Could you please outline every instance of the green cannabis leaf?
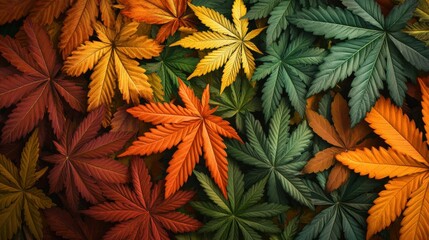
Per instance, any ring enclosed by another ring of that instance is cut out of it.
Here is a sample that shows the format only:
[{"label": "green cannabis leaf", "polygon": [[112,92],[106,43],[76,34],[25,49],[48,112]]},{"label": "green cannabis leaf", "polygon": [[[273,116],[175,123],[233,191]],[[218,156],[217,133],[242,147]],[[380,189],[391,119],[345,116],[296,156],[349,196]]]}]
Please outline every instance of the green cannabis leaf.
[{"label": "green cannabis leaf", "polygon": [[335,44],[331,49],[323,64],[319,66],[319,70],[309,90],[309,96],[333,87],[339,82],[343,80],[354,72],[355,77],[352,83],[349,95],[350,99],[349,103],[352,125],[356,124],[362,120],[380,95],[380,91],[383,87],[383,81],[387,81],[387,86],[391,97],[397,105],[402,105],[405,96],[407,76],[412,68],[429,71],[429,50],[424,43],[406,34],[401,31],[412,16],[418,2],[417,0],[407,0],[403,4],[395,6],[387,17],[383,16],[380,7],[375,1],[361,0],[341,0],[347,9],[335,7],[326,7],[310,8],[299,12],[289,18],[290,22],[314,34],[346,41]]},{"label": "green cannabis leaf", "polygon": [[272,43],[279,38],[283,30],[284,30],[288,27],[289,23],[286,17],[293,14],[297,5],[298,5],[295,1],[291,0],[258,0],[250,9],[246,16],[244,16],[252,20],[264,18],[268,17],[268,21],[267,36],[266,40],[268,45]]},{"label": "green cannabis leaf", "polygon": [[375,181],[364,177],[360,177],[356,174],[352,175],[346,183],[337,190],[329,194],[324,191],[328,175],[324,172],[317,175],[320,184],[308,181],[307,182],[311,190],[312,199],[315,205],[321,205],[327,207],[316,215],[312,221],[301,230],[296,239],[299,240],[324,239],[328,239],[332,240],[344,238],[350,240],[354,240],[365,239],[365,235],[367,211],[372,205],[373,200],[377,197],[377,193],[372,192],[379,184]]},{"label": "green cannabis leaf", "polygon": [[260,181],[245,191],[244,186],[244,176],[236,165],[231,162],[228,166],[228,186],[227,184],[228,200],[224,197],[219,189],[209,177],[203,173],[195,172],[196,176],[207,195],[213,203],[207,202],[192,202],[191,205],[200,212],[214,219],[205,224],[200,230],[202,232],[216,232],[213,236],[213,240],[234,239],[240,239],[251,240],[262,239],[257,231],[265,233],[276,233],[281,231],[272,221],[267,219],[285,212],[290,207],[275,203],[258,203],[262,198],[264,194],[264,187],[266,183],[266,179]]},{"label": "green cannabis leaf", "polygon": [[169,47],[170,44],[180,39],[178,33],[167,39],[166,46],[159,56],[154,58],[156,62],[152,63],[148,63],[144,65],[144,68],[147,69],[148,73],[156,72],[159,76],[165,93],[165,100],[168,101],[173,93],[177,92],[179,84],[178,82],[178,78],[182,79],[186,79],[189,74],[194,71],[194,70],[199,60],[200,59],[192,57],[194,51],[186,49],[179,47]]},{"label": "green cannabis leaf", "polygon": [[258,59],[264,63],[258,66],[253,76],[253,80],[260,80],[268,76],[263,88],[262,93],[263,112],[266,120],[270,119],[280,102],[283,89],[286,91],[293,107],[304,117],[306,102],[307,88],[314,74],[317,70],[317,65],[323,62],[325,54],[324,50],[319,48],[311,48],[314,38],[302,33],[295,37],[287,31],[280,38],[278,43],[274,43],[268,46],[266,51],[268,55]]},{"label": "green cannabis leaf", "polygon": [[413,23],[409,23],[405,29],[404,32],[424,42],[429,46],[429,2],[425,0],[420,0],[418,5],[414,13],[414,17],[415,15],[418,19],[418,22]]},{"label": "green cannabis leaf", "polygon": [[248,143],[243,145],[237,142],[227,142],[227,151],[233,158],[238,160],[253,167],[249,174],[248,179],[252,182],[256,182],[268,176],[268,188],[267,193],[270,201],[280,203],[284,203],[287,198],[285,192],[301,203],[313,209],[313,205],[310,200],[310,190],[299,176],[301,170],[310,156],[306,150],[311,143],[312,136],[312,132],[305,121],[300,124],[292,133],[289,133],[290,110],[283,101],[282,101],[271,119],[269,127],[268,136],[266,136],[260,123],[251,114],[247,114],[245,121]]},{"label": "green cannabis leaf", "polygon": [[[261,102],[259,97],[257,97],[257,87],[252,87],[248,80],[243,77],[238,76],[237,80],[231,84],[229,88],[226,88],[222,94],[219,94],[220,90],[220,85],[219,81],[213,81],[209,82],[210,86],[210,90],[211,98],[209,103],[214,106],[217,106],[216,114],[224,118],[235,118],[235,125],[238,130],[243,131],[245,128],[244,124],[245,120],[245,112],[253,112],[261,110]],[[197,88],[203,89],[206,83],[202,81],[194,81],[198,85]]]}]

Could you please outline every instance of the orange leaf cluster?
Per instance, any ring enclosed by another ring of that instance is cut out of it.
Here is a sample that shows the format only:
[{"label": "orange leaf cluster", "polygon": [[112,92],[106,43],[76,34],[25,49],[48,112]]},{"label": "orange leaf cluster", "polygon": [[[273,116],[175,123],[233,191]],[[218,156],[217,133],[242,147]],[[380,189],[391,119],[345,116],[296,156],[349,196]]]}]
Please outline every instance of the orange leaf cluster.
[{"label": "orange leaf cluster", "polygon": [[[340,154],[337,158],[340,162],[362,175],[368,175],[373,178],[380,179],[388,177],[392,179],[385,186],[385,190],[381,191],[378,198],[374,202],[374,206],[369,210],[367,239],[388,226],[403,212],[403,218],[401,222],[400,238],[405,240],[412,239],[427,239],[429,231],[429,162],[428,141],[423,139],[423,135],[412,120],[387,99],[381,98],[367,115],[366,120],[378,135],[383,138],[390,148],[375,148],[352,151]],[[429,137],[429,89],[421,80],[423,121],[425,125],[426,139]]]},{"label": "orange leaf cluster", "polygon": [[142,121],[148,122],[158,125],[147,132],[136,141],[120,156],[135,155],[147,155],[164,151],[178,144],[178,149],[173,155],[167,170],[165,196],[168,197],[175,193],[187,180],[198,162],[203,149],[206,164],[216,183],[222,191],[225,196],[228,196],[226,191],[228,164],[225,150],[226,146],[221,137],[222,136],[241,140],[236,131],[230,126],[228,122],[217,116],[213,115],[217,108],[210,109],[209,102],[210,96],[208,84],[204,91],[201,100],[196,97],[191,89],[188,87],[179,79],[179,94],[186,108],[169,103],[150,103],[138,106],[128,109],[128,112]]}]

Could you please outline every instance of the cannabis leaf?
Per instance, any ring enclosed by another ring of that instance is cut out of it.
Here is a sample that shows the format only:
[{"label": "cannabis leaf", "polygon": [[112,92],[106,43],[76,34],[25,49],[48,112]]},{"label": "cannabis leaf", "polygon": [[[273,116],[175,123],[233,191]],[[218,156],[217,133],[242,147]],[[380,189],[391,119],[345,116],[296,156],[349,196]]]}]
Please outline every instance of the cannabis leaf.
[{"label": "cannabis leaf", "polygon": [[63,99],[74,109],[80,111],[84,111],[84,91],[66,78],[60,71],[61,66],[56,57],[56,53],[46,32],[38,25],[30,21],[25,21],[23,27],[26,37],[27,48],[22,47],[20,41],[8,37],[0,37],[0,51],[3,57],[9,61],[19,72],[10,74],[0,81],[0,108],[8,107],[15,103],[16,105],[5,124],[2,130],[2,143],[7,143],[18,139],[24,136],[32,130],[43,118],[47,110],[53,130],[57,137],[61,136],[65,119]]},{"label": "cannabis leaf", "polygon": [[191,202],[193,207],[205,215],[209,216],[213,219],[205,224],[200,230],[200,232],[215,232],[212,238],[216,240],[227,239],[243,239],[247,240],[262,239],[257,231],[268,233],[274,233],[279,232],[278,228],[272,221],[267,219],[285,212],[289,207],[275,203],[258,203],[263,196],[266,179],[258,182],[245,192],[244,185],[244,176],[235,164],[229,164],[227,189],[228,193],[228,200],[224,197],[219,189],[208,176],[202,173],[194,172],[207,195],[213,203],[207,202]]},{"label": "cannabis leaf", "polygon": [[[114,16],[114,12],[112,8],[112,0],[75,0],[74,3],[67,12],[61,30],[61,34],[59,38],[59,45],[63,59],[66,59],[72,52],[75,49],[85,42],[87,42],[95,29],[94,23],[101,12],[101,18],[105,26],[110,27],[108,28],[114,27],[115,23]],[[64,1],[55,1],[59,3]]]},{"label": "cannabis leaf", "polygon": [[257,0],[255,4],[251,7],[249,12],[244,16],[252,20],[264,18],[268,17],[268,21],[267,36],[266,41],[268,46],[278,39],[283,31],[288,27],[289,23],[287,17],[294,13],[298,5],[296,1],[290,0]]},{"label": "cannabis leaf", "polygon": [[259,59],[263,64],[257,67],[253,77],[254,80],[260,80],[268,76],[266,81],[262,90],[262,99],[264,116],[266,120],[270,119],[272,115],[278,106],[281,100],[281,95],[284,88],[287,93],[293,107],[304,117],[306,103],[307,87],[311,80],[313,75],[317,69],[317,65],[323,61],[325,53],[323,49],[317,48],[310,48],[314,39],[302,33],[295,37],[287,31],[280,38],[278,42],[270,44],[267,48],[267,55]]},{"label": "cannabis leaf", "polygon": [[114,200],[114,202],[104,202],[82,212],[96,219],[111,222],[120,222],[106,233],[103,239],[170,239],[168,235],[167,230],[177,233],[195,231],[203,225],[198,221],[184,214],[174,211],[184,205],[193,197],[194,193],[190,191],[177,191],[168,198],[162,198],[163,180],[156,184],[152,184],[149,173],[142,159],[135,158],[131,161],[130,172],[132,179],[133,189],[125,185],[115,184],[102,184],[100,186],[107,198]]},{"label": "cannabis leaf", "polygon": [[204,81],[198,81],[192,82],[192,86],[197,93],[198,96],[205,87],[207,83],[210,84],[210,90],[211,98],[209,103],[217,107],[216,114],[224,119],[231,118],[235,118],[235,127],[242,132],[245,128],[244,124],[246,112],[253,112],[260,111],[262,108],[260,98],[257,97],[258,89],[256,85],[251,83],[243,76],[237,76],[237,79],[220,95],[220,88],[221,84],[218,80],[220,77],[221,73],[217,72],[213,72],[203,77]]},{"label": "cannabis leaf", "polygon": [[414,13],[415,16],[418,17],[419,22],[412,23],[408,23],[406,29],[405,27],[404,32],[426,43],[427,47],[429,44],[429,4],[428,2],[424,0],[420,0],[418,5]]},{"label": "cannabis leaf", "polygon": [[155,57],[155,63],[148,63],[144,65],[144,68],[147,69],[148,73],[157,72],[161,80],[162,84],[165,94],[165,100],[168,102],[173,93],[177,93],[178,83],[178,78],[182,79],[186,79],[188,74],[190,74],[195,68],[199,60],[199,59],[191,56],[194,51],[178,47],[171,47],[170,44],[178,40],[180,36],[176,34],[172,37],[168,38],[165,46],[159,57]]},{"label": "cannabis leaf", "polygon": [[116,86],[116,79],[124,100],[128,103],[131,101],[135,104],[139,104],[139,97],[143,97],[147,99],[152,99],[152,92],[144,69],[138,66],[139,63],[132,58],[140,59],[144,58],[148,59],[159,55],[162,48],[158,43],[144,36],[139,36],[135,35],[138,25],[136,22],[123,23],[122,18],[118,17],[115,27],[115,29],[107,28],[99,22],[95,23],[94,27],[100,41],[87,41],[76,50],[66,59],[64,67],[64,71],[71,76],[78,76],[84,73],[90,69],[95,69],[91,75],[91,82],[89,86],[88,101],[88,112],[102,105],[109,109]]},{"label": "cannabis leaf", "polygon": [[[404,211],[401,222],[400,239],[425,239],[429,231],[429,226],[427,220],[429,216],[429,165],[428,161],[429,157],[427,142],[423,140],[423,136],[413,121],[398,108],[393,105],[390,100],[381,97],[374,107],[368,114],[366,118],[374,132],[386,141],[390,148],[375,148],[351,151],[340,154],[337,158],[340,162],[362,175],[368,175],[373,178],[380,179],[387,177],[392,178],[385,186],[385,190],[381,191],[378,198],[374,202],[374,206],[369,210],[367,238],[387,227]],[[420,80],[422,92],[423,122],[425,123],[426,139],[428,139],[429,113],[429,88]]]},{"label": "cannabis leaf", "polygon": [[122,106],[116,110],[111,121],[111,131],[114,132],[131,132],[136,133],[139,129],[138,120],[133,117],[132,115],[127,112],[127,106]]},{"label": "cannabis leaf", "polygon": [[317,183],[308,181],[311,191],[314,204],[324,206],[324,210],[317,214],[311,222],[303,228],[296,238],[297,240],[312,239],[328,239],[332,240],[344,238],[350,240],[364,239],[365,235],[365,219],[368,210],[372,205],[373,200],[377,197],[377,193],[372,193],[373,189],[377,187],[376,183],[366,178],[353,175],[349,178],[347,182],[336,191],[329,194],[323,191],[326,183],[326,176],[319,173],[318,177],[321,187]]},{"label": "cannabis leaf", "polygon": [[35,130],[24,147],[21,157],[20,170],[15,166],[11,160],[0,154],[0,239],[11,239],[21,226],[24,217],[26,225],[35,239],[42,239],[42,220],[40,214],[39,209],[44,209],[52,207],[53,203],[42,191],[34,186],[37,180],[46,172],[47,168],[36,171],[36,167],[39,156],[39,151],[38,132]]},{"label": "cannabis leaf", "polygon": [[195,25],[193,15],[186,13],[188,0],[172,0],[168,1],[164,0],[147,0],[143,1],[133,0],[120,0],[119,2],[125,6],[125,8],[121,10],[121,13],[126,16],[140,22],[144,22],[150,24],[160,24],[162,25],[157,33],[156,40],[161,43],[165,41],[168,37],[173,35],[178,30],[182,27],[195,29]]},{"label": "cannabis leaf", "polygon": [[28,13],[31,9],[34,3],[34,0],[11,1],[7,0],[0,0],[0,25],[11,22],[14,20],[17,20],[28,14]]},{"label": "cannabis leaf", "polygon": [[59,208],[55,207],[45,210],[44,212],[47,222],[50,228],[59,236],[63,238],[73,240],[77,239],[94,240],[101,240],[107,229],[106,224],[88,217],[82,219],[82,218],[75,214],[73,215],[66,211]]},{"label": "cannabis leaf", "polygon": [[295,237],[298,231],[299,223],[299,216],[296,216],[288,222],[287,226],[284,229],[279,235],[270,236],[270,240],[291,240],[295,239]]},{"label": "cannabis leaf", "polygon": [[332,166],[334,166],[331,170],[326,185],[326,190],[330,192],[340,187],[348,178],[350,174],[349,170],[341,164],[335,161],[337,154],[358,148],[369,147],[373,145],[372,139],[365,139],[371,130],[365,122],[361,122],[353,128],[350,128],[350,119],[348,115],[343,113],[350,111],[345,100],[340,94],[337,93],[331,105],[331,112],[334,126],[325,118],[309,108],[306,113],[308,123],[315,133],[333,146],[318,152],[312,159],[310,159],[302,171],[305,173],[312,173],[324,171]]},{"label": "cannabis leaf", "polygon": [[223,118],[230,118],[235,117],[235,123],[238,130],[244,130],[245,128],[244,124],[246,112],[253,112],[257,111],[261,109],[261,104],[260,99],[256,97],[257,89],[256,87],[252,87],[250,83],[243,77],[238,76],[236,81],[230,85],[230,87],[225,90],[223,94],[219,94],[220,84],[218,84],[218,81],[212,81],[211,90],[212,97],[209,103],[218,107],[216,113]]},{"label": "cannabis leaf", "polygon": [[97,137],[97,132],[100,130],[104,112],[103,108],[99,108],[91,112],[87,116],[76,129],[69,128],[60,139],[54,143],[59,153],[43,157],[44,160],[54,164],[54,166],[49,173],[50,192],[60,192],[64,187],[68,206],[75,211],[78,206],[79,198],[79,194],[91,203],[97,203],[103,199],[99,185],[100,182],[116,183],[125,183],[128,179],[126,166],[110,158],[109,156],[122,148],[127,141],[133,134],[128,132],[110,132]]},{"label": "cannabis leaf", "polygon": [[213,115],[216,109],[210,109],[209,102],[210,97],[209,86],[206,87],[200,100],[195,96],[192,90],[179,79],[179,94],[186,108],[169,103],[149,103],[145,105],[141,105],[129,109],[128,112],[142,121],[160,124],[151,129],[136,141],[120,156],[135,155],[147,155],[164,151],[178,144],[178,149],[173,155],[167,170],[165,195],[167,199],[178,190],[187,180],[204,150],[204,158],[212,176],[226,197],[227,171],[227,167],[228,163],[226,158],[225,145],[221,136],[241,140],[236,131],[230,126],[228,122],[217,116]]},{"label": "cannabis leaf", "polygon": [[268,196],[271,201],[280,203],[285,201],[287,197],[283,195],[285,191],[295,199],[308,207],[313,208],[310,198],[310,191],[301,178],[299,178],[300,171],[306,163],[307,157],[305,150],[311,143],[312,133],[305,121],[298,126],[290,135],[290,128],[289,124],[290,118],[290,110],[283,101],[282,101],[271,119],[269,127],[268,136],[266,136],[260,123],[251,114],[247,114],[245,122],[247,137],[249,142],[244,145],[234,141],[229,142],[227,146],[228,153],[234,158],[253,167],[248,177],[252,182],[256,182],[268,176]]},{"label": "cannabis leaf", "polygon": [[248,19],[243,18],[247,10],[242,0],[235,0],[232,9],[233,24],[225,17],[219,13],[209,8],[196,6],[189,4],[189,5],[201,22],[213,31],[197,32],[174,43],[170,46],[181,46],[187,48],[192,48],[200,50],[218,48],[207,54],[198,64],[194,72],[187,78],[190,79],[194,77],[203,75],[209,72],[216,70],[225,64],[221,80],[222,84],[220,90],[221,94],[225,88],[234,82],[239,71],[242,67],[247,78],[250,80],[255,69],[255,65],[253,56],[250,50],[262,54],[255,44],[250,41],[262,32],[263,28],[256,29],[248,32]]},{"label": "cannabis leaf", "polygon": [[[317,35],[322,35],[328,38],[347,40],[334,45],[319,70],[309,90],[309,95],[314,94],[333,87],[339,82],[343,80],[354,72],[355,76],[349,94],[350,99],[349,103],[352,125],[356,124],[362,120],[380,95],[379,90],[383,88],[383,83],[385,79],[391,97],[397,105],[401,105],[405,97],[407,76],[411,71],[406,68],[429,71],[429,49],[422,42],[400,31],[405,27],[417,5],[418,0],[409,0],[402,4],[395,6],[387,17],[383,17],[379,6],[375,1],[359,0],[341,0],[348,9],[343,9],[335,7],[322,7],[306,9],[289,18],[291,22],[304,29]],[[413,64],[408,67],[407,62]]]}]

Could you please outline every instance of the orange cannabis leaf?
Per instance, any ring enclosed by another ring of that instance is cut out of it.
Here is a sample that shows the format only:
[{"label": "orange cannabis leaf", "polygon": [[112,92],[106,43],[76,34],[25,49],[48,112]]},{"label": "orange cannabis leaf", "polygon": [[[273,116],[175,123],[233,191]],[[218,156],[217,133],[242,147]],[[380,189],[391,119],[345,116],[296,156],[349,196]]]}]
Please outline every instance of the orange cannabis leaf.
[{"label": "orange cannabis leaf", "polygon": [[186,215],[175,210],[181,207],[191,200],[194,195],[192,191],[177,191],[168,198],[162,198],[163,181],[153,184],[151,181],[149,173],[142,159],[137,158],[133,158],[130,165],[130,172],[133,188],[122,184],[101,184],[102,189],[107,198],[114,200],[114,202],[105,202],[92,207],[82,212],[96,219],[106,221],[119,223],[108,231],[103,239],[125,239],[138,240],[142,239],[149,240],[170,240],[167,230],[177,233],[196,231],[202,224],[198,221]]},{"label": "orange cannabis leaf", "polygon": [[11,22],[14,20],[17,20],[27,15],[31,9],[35,2],[35,0],[0,0],[0,25]]},{"label": "orange cannabis leaf", "polygon": [[[429,168],[427,142],[423,140],[423,135],[412,120],[402,113],[402,110],[395,106],[388,99],[380,98],[372,110],[368,113],[366,120],[378,135],[384,139],[391,148],[387,149],[381,148],[364,149],[342,153],[336,158],[342,163],[360,174],[379,179],[387,177],[392,178],[385,186],[385,190],[381,191],[378,198],[374,202],[374,206],[369,210],[367,239],[388,226],[403,212],[404,217],[401,222],[400,239],[426,239],[429,234]],[[419,81],[422,91],[423,120],[427,134],[429,123],[429,89],[424,85],[423,81]]]},{"label": "orange cannabis leaf", "polygon": [[339,94],[337,94],[334,99],[331,105],[332,120],[334,125],[332,126],[327,119],[309,108],[306,113],[308,122],[313,131],[326,141],[334,146],[318,152],[307,164],[303,169],[303,173],[313,173],[323,171],[333,166],[328,178],[326,185],[326,189],[329,191],[337,190],[349,177],[349,171],[343,165],[336,163],[335,159],[338,154],[361,147],[370,146],[370,140],[363,140],[371,132],[366,123],[362,122],[353,128],[350,128],[350,119],[348,114],[343,114],[349,111],[346,100]]},{"label": "orange cannabis leaf", "polygon": [[62,1],[54,0],[37,0],[32,8],[29,17],[35,22],[39,23],[40,25],[51,24],[54,20],[55,19],[59,17],[62,12],[63,12],[72,4],[73,0],[60,0]]},{"label": "orange cannabis leaf", "polygon": [[69,10],[67,11],[62,28],[62,32],[60,36],[59,47],[61,51],[63,59],[67,58],[71,52],[81,44],[88,40],[93,33],[93,25],[96,21],[97,17],[101,12],[101,18],[104,24],[108,27],[114,27],[114,13],[111,4],[112,4],[110,0],[76,0]]},{"label": "orange cannabis leaf", "polygon": [[196,29],[195,28],[194,20],[191,14],[186,14],[188,0],[147,0],[143,1],[135,0],[121,0],[120,2],[126,7],[120,12],[128,17],[140,22],[144,22],[150,24],[162,24],[155,39],[160,42],[164,42],[166,38],[172,35],[181,27]]},{"label": "orange cannabis leaf", "polygon": [[236,131],[230,126],[228,122],[217,116],[213,115],[216,109],[210,109],[209,102],[209,89],[207,84],[200,101],[195,95],[192,90],[188,87],[179,79],[179,94],[186,108],[169,103],[150,103],[145,105],[141,105],[128,109],[129,113],[143,121],[158,125],[147,132],[130,146],[121,156],[134,155],[147,155],[164,151],[178,144],[178,150],[174,153],[167,170],[165,196],[168,197],[175,193],[187,180],[199,159],[203,148],[205,161],[208,168],[216,183],[222,191],[225,197],[227,195],[226,190],[228,165],[225,148],[226,148],[221,136],[241,140]]}]

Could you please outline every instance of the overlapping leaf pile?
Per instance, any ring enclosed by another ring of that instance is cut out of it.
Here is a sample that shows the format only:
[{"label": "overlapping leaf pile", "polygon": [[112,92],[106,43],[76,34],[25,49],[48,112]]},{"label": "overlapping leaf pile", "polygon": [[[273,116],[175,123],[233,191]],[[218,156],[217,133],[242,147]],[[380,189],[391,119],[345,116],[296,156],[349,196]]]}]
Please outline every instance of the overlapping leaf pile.
[{"label": "overlapping leaf pile", "polygon": [[301,239],[428,239],[429,232],[429,2],[424,0],[57,0],[0,0],[0,239],[177,239],[181,240],[234,239],[267,239],[278,240]]}]

